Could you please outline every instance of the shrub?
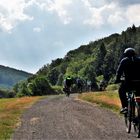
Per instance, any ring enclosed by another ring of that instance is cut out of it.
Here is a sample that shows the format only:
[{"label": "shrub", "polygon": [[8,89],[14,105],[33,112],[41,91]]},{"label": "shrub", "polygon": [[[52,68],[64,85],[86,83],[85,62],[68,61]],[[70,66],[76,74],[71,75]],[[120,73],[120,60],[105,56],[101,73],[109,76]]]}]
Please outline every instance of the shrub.
[{"label": "shrub", "polygon": [[47,95],[56,94],[54,90],[52,89],[47,80],[46,77],[42,76],[37,76],[32,82],[32,88],[31,89],[33,96],[42,95]]},{"label": "shrub", "polygon": [[63,87],[61,86],[52,86],[52,87],[55,91],[57,94],[63,94],[64,92],[63,91]]},{"label": "shrub", "polygon": [[111,90],[118,90],[119,87],[118,84],[110,84],[112,85],[108,85],[106,89],[106,90],[110,91]]},{"label": "shrub", "polygon": [[8,90],[0,89],[0,98],[11,98],[15,97],[16,93],[12,90]]}]

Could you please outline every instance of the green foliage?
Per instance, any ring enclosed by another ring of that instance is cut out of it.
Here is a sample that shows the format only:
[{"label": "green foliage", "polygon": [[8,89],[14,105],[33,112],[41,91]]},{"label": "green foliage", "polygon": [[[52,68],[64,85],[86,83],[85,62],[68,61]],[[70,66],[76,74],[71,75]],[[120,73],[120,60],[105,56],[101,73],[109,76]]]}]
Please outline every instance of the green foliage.
[{"label": "green foliage", "polygon": [[62,73],[60,73],[58,77],[58,81],[57,81],[56,85],[61,86],[63,83],[64,78],[62,77],[64,77]]},{"label": "green foliage", "polygon": [[31,89],[34,96],[41,95],[48,95],[54,93],[54,92],[50,86],[46,78],[46,77],[41,76],[37,76],[32,83],[33,85],[32,84],[32,89]]},{"label": "green foliage", "polygon": [[137,51],[138,55],[140,55],[140,27],[135,27],[135,25],[131,26],[133,27],[126,28],[128,29],[120,34],[116,34],[118,33],[113,34],[108,37],[95,41],[91,41],[86,45],[82,45],[78,48],[74,50],[69,51],[63,59],[58,59],[54,60],[51,64],[48,64],[39,70],[38,74],[46,76],[51,85],[61,85],[62,83],[63,77],[66,75],[71,75],[73,78],[78,77],[82,77],[82,79],[87,80],[91,80],[96,86],[100,79],[101,74],[102,76],[102,81],[106,81],[106,83],[113,83],[114,77],[119,62],[126,47],[134,47]]},{"label": "green foliage", "polygon": [[[30,77],[25,81],[20,82],[14,86],[14,92],[15,90],[17,96],[27,96],[46,95],[53,94],[62,93],[62,87],[63,81],[65,76],[70,75],[75,80],[78,76],[79,77],[85,81],[91,81],[92,85],[92,89],[98,89],[98,86],[102,81],[106,83],[106,87],[108,83],[109,84],[113,84],[115,79],[116,70],[119,62],[126,47],[131,47],[135,48],[139,56],[140,54],[140,27],[135,27],[135,25],[131,26],[133,27],[126,28],[128,29],[120,34],[113,34],[108,37],[95,41],[91,41],[86,45],[82,45],[78,48],[74,50],[69,51],[63,59],[59,58],[52,60],[51,64],[44,65],[37,73],[37,74]],[[115,85],[112,85],[106,88],[110,90],[114,89],[112,90],[119,88]],[[0,78],[0,82],[4,80],[3,73]],[[8,79],[10,85],[13,81]]]},{"label": "green foliage", "polygon": [[95,70],[97,75],[101,75],[103,73],[103,69],[104,59],[106,55],[106,49],[104,43],[100,43],[102,44],[98,47],[96,54],[96,59],[94,64],[95,66]]},{"label": "green foliage", "polygon": [[112,85],[108,85],[106,89],[108,91],[118,90],[119,87],[118,84],[110,84]]},{"label": "green foliage", "polygon": [[12,90],[0,89],[0,98],[11,98],[15,97],[16,93]]},{"label": "green foliage", "polygon": [[46,95],[55,94],[55,92],[51,87],[48,82],[45,76],[39,75],[35,75],[37,76],[34,76],[26,81],[23,81],[16,84],[13,89],[16,93],[17,98],[18,97],[27,96],[37,96],[41,95],[39,96]]},{"label": "green foliage", "polygon": [[27,87],[27,81],[22,81],[18,83],[13,87],[13,89],[15,92],[17,97],[30,96],[31,94]]},{"label": "green foliage", "polygon": [[48,78],[49,82],[53,85],[56,85],[57,81],[58,81],[59,73],[58,69],[54,67],[54,68],[49,71]]},{"label": "green foliage", "polygon": [[103,75],[100,75],[96,78],[98,82],[103,81]]},{"label": "green foliage", "polygon": [[55,90],[57,94],[64,94],[63,89],[63,87],[61,86],[53,86],[53,88],[52,86],[53,90]]}]

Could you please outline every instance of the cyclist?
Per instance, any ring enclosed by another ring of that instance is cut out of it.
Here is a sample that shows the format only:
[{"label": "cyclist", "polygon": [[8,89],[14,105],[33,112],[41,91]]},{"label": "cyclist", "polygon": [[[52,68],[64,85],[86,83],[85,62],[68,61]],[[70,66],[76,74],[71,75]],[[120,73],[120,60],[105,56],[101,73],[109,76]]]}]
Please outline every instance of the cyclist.
[{"label": "cyclist", "polygon": [[69,76],[67,76],[64,80],[64,89],[63,89],[65,93],[70,92],[67,94],[70,94],[71,90],[72,82],[72,78]]},{"label": "cyclist", "polygon": [[[125,49],[122,60],[121,60],[116,73],[116,79],[115,83],[121,83],[121,84],[119,88],[119,95],[122,106],[122,108],[120,112],[121,113],[126,113],[127,111],[127,101],[126,92],[130,90],[135,90],[136,92],[136,96],[139,92],[140,95],[140,82],[136,82],[140,80],[140,58],[136,56],[136,53],[134,48],[129,48]],[[125,78],[123,82],[122,80],[122,83],[121,80],[120,80],[123,75]],[[135,84],[134,82],[135,81]]]},{"label": "cyclist", "polygon": [[79,76],[76,80],[76,84],[77,86],[78,92],[82,93],[83,89],[83,82],[81,78],[80,80]]}]

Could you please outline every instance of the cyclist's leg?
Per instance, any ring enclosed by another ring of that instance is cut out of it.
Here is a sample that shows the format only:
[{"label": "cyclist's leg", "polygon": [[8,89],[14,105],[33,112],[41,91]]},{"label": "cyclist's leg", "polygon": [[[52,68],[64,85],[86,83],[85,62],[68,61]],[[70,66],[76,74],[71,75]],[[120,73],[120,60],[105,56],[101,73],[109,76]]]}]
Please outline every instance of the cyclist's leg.
[{"label": "cyclist's leg", "polygon": [[71,86],[68,86],[67,96],[69,97],[71,90]]},{"label": "cyclist's leg", "polygon": [[67,85],[66,84],[65,91],[66,96],[69,96],[70,94],[70,87],[71,86]]},{"label": "cyclist's leg", "polygon": [[65,85],[64,90],[63,90],[66,95],[67,97],[68,95],[68,87],[69,86]]},{"label": "cyclist's leg", "polygon": [[120,86],[119,91],[119,95],[122,106],[122,108],[124,108],[128,106],[126,92],[126,86],[123,82]]}]

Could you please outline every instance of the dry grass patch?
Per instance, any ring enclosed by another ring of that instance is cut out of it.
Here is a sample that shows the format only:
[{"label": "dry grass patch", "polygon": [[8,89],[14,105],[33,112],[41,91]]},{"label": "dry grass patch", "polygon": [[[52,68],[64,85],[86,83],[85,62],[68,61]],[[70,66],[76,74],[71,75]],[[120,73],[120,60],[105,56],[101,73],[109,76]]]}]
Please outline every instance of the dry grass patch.
[{"label": "dry grass patch", "polygon": [[10,139],[10,137],[18,123],[20,123],[20,117],[23,111],[41,98],[43,97],[22,97],[24,98],[20,98],[4,99],[0,99],[0,140],[3,139]]},{"label": "dry grass patch", "polygon": [[120,108],[121,105],[120,102],[118,95],[118,92],[116,91],[105,91],[101,92],[97,92],[85,93],[81,95],[80,95],[77,97],[83,100],[85,100],[92,103],[96,103],[100,105],[101,106],[106,107],[114,111],[117,111],[118,112]]}]

